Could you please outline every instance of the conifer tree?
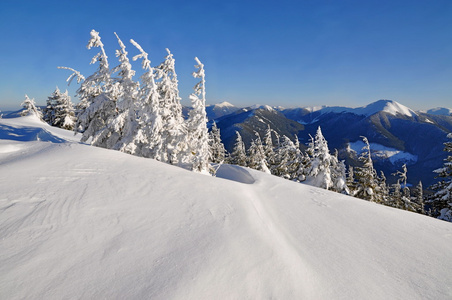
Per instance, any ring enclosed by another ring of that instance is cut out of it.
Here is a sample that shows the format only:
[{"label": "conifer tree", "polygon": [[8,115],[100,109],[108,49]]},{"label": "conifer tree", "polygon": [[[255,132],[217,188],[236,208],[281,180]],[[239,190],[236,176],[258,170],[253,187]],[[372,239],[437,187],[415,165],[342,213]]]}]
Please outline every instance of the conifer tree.
[{"label": "conifer tree", "polygon": [[[445,159],[445,161],[442,167],[433,171],[437,174],[437,178],[442,178],[439,182],[435,184],[430,187],[431,190],[435,191],[435,194],[428,200],[432,207],[433,215],[434,216],[440,219],[452,222],[452,154]],[[448,133],[447,137],[450,141],[445,142],[444,152],[452,153],[452,133]]]},{"label": "conifer tree", "polygon": [[212,162],[220,164],[224,162],[226,157],[226,150],[221,140],[220,130],[217,126],[215,121],[213,121],[213,122],[210,133],[209,134],[209,142],[211,157]]},{"label": "conifer tree", "polygon": [[237,131],[236,130],[236,135],[237,135],[235,144],[234,145],[233,150],[230,156],[230,164],[232,164],[242,166],[247,166],[247,160],[245,146],[241,136],[239,132]]},{"label": "conifer tree", "polygon": [[208,173],[212,171],[209,164],[210,160],[209,137],[207,126],[207,117],[205,107],[206,98],[204,65],[195,57],[197,71],[193,73],[193,77],[202,79],[194,86],[194,92],[190,96],[192,106],[187,123],[188,135],[188,156],[189,162],[193,171],[203,173]]},{"label": "conifer tree", "polygon": [[330,189],[334,186],[331,173],[332,173],[331,168],[333,158],[329,152],[327,142],[323,135],[320,127],[318,127],[315,138],[311,143],[310,147],[312,147],[310,151],[312,154],[309,166],[307,170],[307,182],[308,184],[326,189]]},{"label": "conifer tree", "polygon": [[252,139],[250,147],[248,150],[248,164],[247,162],[248,167],[261,171],[265,172],[270,174],[270,171],[267,165],[264,148],[260,136],[256,131],[255,134],[256,137],[253,141]]},{"label": "conifer tree", "polygon": [[75,118],[74,109],[69,95],[67,90],[62,94],[57,87],[50,97],[48,97],[47,101],[47,105],[45,110],[44,121],[45,121],[52,126],[54,126],[69,130],[74,130]]},{"label": "conifer tree", "polygon": [[346,167],[344,161],[339,161],[338,156],[338,152],[336,148],[334,155],[332,155],[331,160],[331,176],[333,184],[331,190],[341,193],[347,194],[351,194],[347,186],[346,181]]},{"label": "conifer tree", "polygon": [[362,137],[365,145],[359,159],[362,165],[359,167],[355,167],[356,186],[355,190],[354,195],[359,198],[375,202],[377,202],[379,198],[377,187],[378,185],[376,172],[373,166],[373,162],[371,156],[370,145],[366,137]]},{"label": "conifer tree", "polygon": [[137,115],[136,112],[138,108],[136,103],[138,91],[138,83],[132,79],[136,72],[133,70],[128,57],[128,53],[124,44],[116,33],[114,33],[117,39],[120,49],[116,50],[116,56],[118,57],[120,64],[114,68],[113,67],[112,73],[117,73],[119,77],[113,79],[114,82],[112,92],[116,101],[117,113],[109,120],[109,124],[107,126],[111,131],[107,144],[107,147],[113,149],[132,154],[136,154],[137,147],[135,143],[135,139],[138,129]]},{"label": "conifer tree", "polygon": [[423,188],[422,183],[420,180],[419,182],[416,186],[414,192],[414,197],[411,199],[418,205],[418,209],[417,212],[423,214],[425,214],[424,198],[423,193]]},{"label": "conifer tree", "polygon": [[297,135],[295,135],[295,143],[294,143],[296,154],[296,165],[293,166],[297,169],[293,172],[292,180],[302,182],[306,180],[306,176],[307,168],[310,162],[310,159],[308,155],[303,153],[300,148],[300,144]]},{"label": "conifer tree", "polygon": [[160,65],[156,67],[157,71],[156,75],[157,83],[157,90],[159,94],[159,101],[160,115],[162,119],[162,143],[164,156],[162,157],[162,161],[172,164],[177,164],[186,159],[187,147],[187,130],[186,130],[182,114],[182,106],[180,102],[177,75],[175,69],[175,60],[168,48],[166,50],[168,54]]},{"label": "conifer tree", "polygon": [[402,167],[402,171],[398,171],[392,175],[399,176],[397,183],[393,186],[394,190],[391,201],[392,206],[402,209],[412,211],[418,211],[418,205],[411,201],[410,191],[407,185],[407,168],[405,163]]},{"label": "conifer tree", "polygon": [[104,47],[98,32],[92,29],[90,39],[87,46],[88,50],[94,47],[100,48],[100,52],[92,58],[91,64],[98,62],[99,66],[96,72],[85,79],[79,72],[69,68],[64,68],[75,71],[68,79],[69,83],[76,76],[78,82],[82,81],[80,88],[77,91],[77,95],[80,101],[76,108],[77,120],[75,130],[82,132],[81,142],[85,142],[88,138],[92,137],[92,145],[103,147],[107,147],[107,140],[111,131],[106,127],[110,120],[116,113],[116,99],[113,98],[112,85],[108,60]]},{"label": "conifer tree", "polygon": [[380,175],[377,179],[378,183],[378,185],[377,189],[379,197],[380,197],[378,202],[385,204],[389,201],[389,189],[386,183],[386,177],[383,171],[382,172],[381,170]]},{"label": "conifer tree", "polygon": [[136,105],[137,107],[138,129],[134,139],[134,143],[137,148],[135,151],[138,155],[162,161],[167,161],[167,155],[164,151],[162,136],[163,128],[163,121],[161,116],[160,97],[155,80],[155,74],[154,70],[151,66],[151,62],[148,58],[148,55],[136,41],[130,39],[130,41],[141,53],[133,57],[133,60],[142,59],[142,68],[146,71],[141,77],[141,87],[138,93]]},{"label": "conifer tree", "polygon": [[268,167],[271,169],[274,167],[275,163],[275,155],[273,142],[272,138],[272,134],[273,130],[271,128],[269,124],[266,131],[265,131],[263,143],[264,150],[264,154],[267,162]]},{"label": "conifer tree", "polygon": [[349,190],[349,192],[351,196],[355,196],[356,186],[356,184],[354,174],[354,170],[353,166],[349,166],[348,169],[348,171],[346,179],[346,184]]},{"label": "conifer tree", "polygon": [[398,175],[399,179],[397,180],[397,184],[400,186],[396,187],[401,190],[397,193],[397,194],[396,203],[396,207],[398,208],[416,212],[417,211],[419,210],[419,205],[416,203],[411,201],[410,189],[409,188],[407,184],[407,175],[408,171],[405,163],[402,167],[402,171],[398,171],[393,175]]},{"label": "conifer tree", "polygon": [[34,115],[38,117],[41,121],[43,119],[43,115],[41,111],[36,105],[34,98],[30,99],[27,95],[25,95],[25,99],[22,103],[21,105],[24,109],[20,114],[21,116]]},{"label": "conifer tree", "polygon": [[272,173],[273,175],[292,180],[302,181],[301,175],[303,175],[298,173],[302,171],[302,167],[300,171],[301,157],[301,152],[297,146],[287,136],[283,135],[279,144],[279,147],[275,150],[276,163],[272,169]]},{"label": "conifer tree", "polygon": [[388,203],[388,205],[396,208],[403,209],[404,207],[402,197],[402,187],[400,183],[400,179],[396,179],[398,180],[391,186],[392,190],[392,191],[390,194],[390,200]]}]

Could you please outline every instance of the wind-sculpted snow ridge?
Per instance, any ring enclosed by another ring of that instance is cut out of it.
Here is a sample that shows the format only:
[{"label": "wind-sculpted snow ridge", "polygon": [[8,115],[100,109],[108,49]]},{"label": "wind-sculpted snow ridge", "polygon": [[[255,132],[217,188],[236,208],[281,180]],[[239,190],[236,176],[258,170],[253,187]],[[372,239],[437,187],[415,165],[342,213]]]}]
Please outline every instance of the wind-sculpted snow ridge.
[{"label": "wind-sculpted snow ridge", "polygon": [[230,180],[238,182],[247,184],[251,184],[255,182],[253,176],[249,173],[247,169],[239,166],[231,165],[226,165],[220,165],[216,173],[216,177]]},{"label": "wind-sculpted snow ridge", "polygon": [[64,142],[64,140],[53,135],[45,129],[41,128],[36,128],[24,127],[20,128],[4,125],[0,125],[0,139],[6,140],[27,141],[40,141],[47,142],[60,143]]},{"label": "wind-sculpted snow ridge", "polygon": [[[450,299],[452,295],[452,252],[452,224],[424,216],[383,206],[275,177],[255,170],[225,165],[219,169],[219,176],[230,180],[202,175],[152,160],[72,142],[59,143],[1,140],[0,149],[11,148],[16,156],[0,155],[0,299],[294,299]],[[8,121],[9,127],[24,126],[21,118]],[[30,128],[45,126],[37,123]]]}]

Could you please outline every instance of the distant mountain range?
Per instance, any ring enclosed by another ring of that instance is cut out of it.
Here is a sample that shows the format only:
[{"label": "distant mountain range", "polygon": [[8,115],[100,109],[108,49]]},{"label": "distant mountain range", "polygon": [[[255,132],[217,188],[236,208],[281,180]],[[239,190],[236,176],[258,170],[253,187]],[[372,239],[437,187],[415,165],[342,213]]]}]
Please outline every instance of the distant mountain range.
[{"label": "distant mountain range", "polygon": [[214,112],[220,111],[224,104],[209,106],[208,118],[215,121],[221,131],[223,141],[228,151],[232,150],[236,136],[235,131],[240,132],[245,143],[248,147],[255,130],[263,136],[265,129],[269,126],[279,134],[294,139],[296,134],[302,146],[309,142],[310,136],[314,136],[319,125],[329,144],[330,150],[338,149],[340,159],[345,160],[348,165],[357,165],[357,157],[362,147],[362,136],[366,136],[371,144],[375,166],[378,170],[382,170],[391,182],[391,174],[395,172],[406,162],[408,169],[408,182],[415,185],[420,180],[427,186],[434,182],[434,175],[433,170],[442,166],[443,160],[447,155],[443,150],[447,133],[452,132],[452,117],[445,108],[430,110],[426,112],[417,112],[395,101],[389,100],[380,100],[366,106],[356,108],[342,107],[292,108],[288,109],[271,107],[267,105],[242,108],[229,105],[226,107],[233,112],[218,117]]}]

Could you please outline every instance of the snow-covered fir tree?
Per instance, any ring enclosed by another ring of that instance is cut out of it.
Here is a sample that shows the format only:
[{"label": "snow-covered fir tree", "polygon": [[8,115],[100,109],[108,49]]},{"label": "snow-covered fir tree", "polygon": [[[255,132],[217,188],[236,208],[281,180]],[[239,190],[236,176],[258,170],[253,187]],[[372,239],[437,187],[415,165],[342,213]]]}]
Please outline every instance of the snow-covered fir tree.
[{"label": "snow-covered fir tree", "polygon": [[299,149],[291,139],[284,135],[283,135],[279,144],[275,151],[275,163],[271,170],[273,175],[285,178],[291,180],[303,181],[304,178],[301,178],[299,173],[301,165],[301,161],[302,155]]},{"label": "snow-covered fir tree", "polygon": [[133,70],[128,57],[128,53],[124,44],[116,33],[115,33],[120,49],[116,49],[116,55],[118,58],[120,63],[117,67],[113,68],[112,73],[117,73],[118,77],[113,79],[112,90],[113,96],[116,100],[117,113],[109,120],[109,124],[106,125],[111,131],[107,144],[107,148],[113,149],[132,154],[136,154],[137,147],[134,141],[138,130],[137,112],[137,102],[136,104],[139,84],[132,79],[136,72]]},{"label": "snow-covered fir tree", "polygon": [[155,80],[155,70],[151,66],[151,62],[148,58],[148,55],[136,41],[132,40],[130,41],[141,53],[133,57],[133,60],[142,59],[142,68],[146,71],[141,77],[141,87],[138,93],[136,102],[138,122],[138,126],[137,133],[134,138],[134,143],[138,149],[134,150],[137,155],[155,159],[161,161],[166,161],[167,153],[164,151],[162,135],[163,129],[163,121],[161,116],[160,97]]},{"label": "snow-covered fir tree", "polygon": [[23,110],[20,114],[21,116],[34,115],[38,117],[41,121],[43,119],[43,115],[41,111],[36,105],[34,98],[30,99],[27,94],[26,96],[25,94],[25,99],[21,104],[22,108],[23,106]]},{"label": "snow-covered fir tree", "polygon": [[236,130],[236,135],[237,135],[235,143],[233,149],[232,153],[230,155],[229,159],[229,163],[232,164],[241,166],[245,166],[247,165],[247,161],[245,145],[239,132],[237,131]]},{"label": "snow-covered fir tree", "polygon": [[62,94],[57,86],[55,90],[48,98],[44,116],[44,121],[51,125],[69,130],[73,130],[76,121],[75,116],[73,105],[70,97],[67,90]]},{"label": "snow-covered fir tree", "polygon": [[264,145],[263,147],[262,141],[259,134],[255,132],[254,131],[256,138],[251,141],[251,144],[248,150],[248,159],[247,166],[254,169],[270,174],[270,171],[267,165],[265,154]]},{"label": "snow-covered fir tree", "polygon": [[354,170],[353,166],[348,166],[348,170],[346,180],[346,184],[349,190],[350,195],[355,195],[356,185],[355,177],[354,174]]},{"label": "snow-covered fir tree", "polygon": [[300,143],[297,135],[295,135],[295,143],[294,143],[296,151],[297,159],[296,169],[292,176],[292,180],[302,182],[306,180],[307,167],[310,163],[310,159],[308,155],[307,154],[302,152],[300,148]]},{"label": "snow-covered fir tree", "polygon": [[308,184],[326,189],[330,189],[333,188],[334,184],[332,177],[332,172],[331,168],[333,159],[333,156],[329,152],[328,145],[326,140],[323,135],[320,127],[318,127],[314,140],[310,142],[309,152],[313,154],[311,154],[309,166],[307,170],[307,177],[306,181]]},{"label": "snow-covered fir tree", "polygon": [[435,191],[434,195],[429,199],[429,203],[432,207],[432,215],[440,219],[452,222],[452,133],[450,133],[446,136],[449,140],[444,143],[444,150],[450,154],[445,160],[443,167],[435,170],[434,171],[441,180],[435,184],[430,187],[431,190]]},{"label": "snow-covered fir tree", "polygon": [[402,186],[400,183],[400,179],[396,179],[398,180],[393,184],[391,186],[390,199],[387,205],[390,206],[397,208],[402,209],[404,206],[402,198],[403,197],[402,192]]},{"label": "snow-covered fir tree", "polygon": [[211,156],[211,162],[220,164],[224,162],[226,157],[226,150],[224,145],[221,140],[220,130],[217,126],[215,121],[213,121],[211,129],[209,133],[209,144]]},{"label": "snow-covered fir tree", "polygon": [[187,127],[188,131],[187,138],[188,153],[187,157],[193,171],[207,174],[212,171],[210,165],[210,157],[209,136],[207,126],[207,117],[205,107],[206,98],[205,81],[205,73],[204,66],[196,56],[195,58],[197,71],[193,72],[193,76],[196,78],[200,78],[200,82],[197,83],[194,88],[194,92],[190,96],[192,108],[189,114],[189,117],[187,121]]},{"label": "snow-covered fir tree", "polygon": [[339,161],[338,156],[338,152],[337,149],[331,159],[331,178],[333,182],[333,186],[332,186],[331,190],[341,193],[347,194],[351,194],[347,186],[346,181],[347,181],[346,176],[346,167],[344,161]]},{"label": "snow-covered fir tree", "polygon": [[264,153],[268,167],[270,168],[270,171],[275,165],[275,154],[272,136],[273,131],[270,126],[269,124],[265,132],[263,141]]},{"label": "snow-covered fir tree", "polygon": [[373,166],[373,162],[371,156],[370,145],[366,137],[362,137],[364,144],[363,151],[359,157],[359,161],[361,162],[361,166],[354,168],[354,172],[356,180],[356,185],[354,195],[359,198],[375,202],[380,202],[380,196],[378,193],[378,180],[376,171]]},{"label": "snow-covered fir tree", "polygon": [[381,202],[384,204],[387,204],[390,198],[389,195],[389,189],[386,182],[386,177],[383,171],[380,171],[380,176],[377,178],[378,186],[377,188],[380,201]]},{"label": "snow-covered fir tree", "polygon": [[[100,48],[100,52],[92,58],[91,64],[98,62],[99,66],[95,73],[83,80],[80,87],[77,91],[77,95],[80,101],[76,108],[76,114],[77,120],[75,130],[82,132],[81,142],[85,142],[92,136],[92,145],[103,147],[107,147],[107,140],[111,132],[107,125],[116,113],[116,99],[113,98],[112,87],[111,72],[109,67],[108,58],[105,52],[104,47],[98,32],[93,29],[90,33],[91,37],[86,48],[90,49],[96,47]],[[78,81],[82,76],[78,72],[71,75],[70,79],[76,76]]]},{"label": "snow-covered fir tree", "polygon": [[57,86],[56,89],[48,98],[46,102],[46,108],[44,109],[43,116],[43,120],[50,125],[53,125],[55,118],[55,111],[54,107],[56,106],[56,99],[60,97],[61,93]]},{"label": "snow-covered fir tree", "polygon": [[403,164],[401,172],[400,170],[393,174],[394,175],[399,177],[397,180],[396,184],[393,185],[393,192],[390,200],[388,204],[391,206],[401,209],[407,210],[415,212],[419,210],[419,205],[416,203],[411,201],[410,191],[407,185],[407,169],[406,164]]},{"label": "snow-covered fir tree", "polygon": [[416,186],[414,191],[414,195],[412,198],[412,202],[415,202],[418,206],[417,212],[423,214],[425,214],[425,209],[423,191],[423,186],[421,181],[419,181],[419,182]]},{"label": "snow-covered fir tree", "polygon": [[160,65],[155,68],[158,70],[156,79],[160,80],[157,83],[157,90],[159,94],[159,107],[163,125],[161,137],[164,156],[162,157],[162,161],[172,164],[178,164],[184,160],[186,160],[187,148],[187,130],[186,130],[182,114],[182,106],[180,102],[177,75],[175,69],[175,60],[168,48],[166,50],[168,54]]}]

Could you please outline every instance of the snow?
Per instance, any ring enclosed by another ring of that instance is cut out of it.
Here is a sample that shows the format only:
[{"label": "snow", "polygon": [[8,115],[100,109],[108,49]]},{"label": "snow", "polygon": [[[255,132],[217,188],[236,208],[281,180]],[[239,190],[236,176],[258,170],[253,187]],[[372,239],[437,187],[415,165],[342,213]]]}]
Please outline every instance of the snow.
[{"label": "snow", "polygon": [[[0,125],[8,127],[10,135],[1,134],[0,151],[0,299],[270,299],[450,299],[452,295],[452,252],[452,224],[429,217],[376,204],[282,179],[258,171],[235,166],[221,165],[216,177],[205,176],[155,161],[74,142],[72,132],[65,134],[31,117],[13,119],[0,119]],[[26,133],[44,130],[53,138],[46,141],[38,140],[36,135]],[[25,136],[20,140],[14,139],[14,134]]]},{"label": "snow", "polygon": [[[388,159],[393,165],[399,162],[406,163],[415,163],[418,159],[417,155],[416,155],[393,148],[388,147],[375,143],[370,143],[370,147],[372,154],[373,159]],[[355,142],[349,143],[350,148],[357,153],[360,154],[365,144],[360,140]]]}]

